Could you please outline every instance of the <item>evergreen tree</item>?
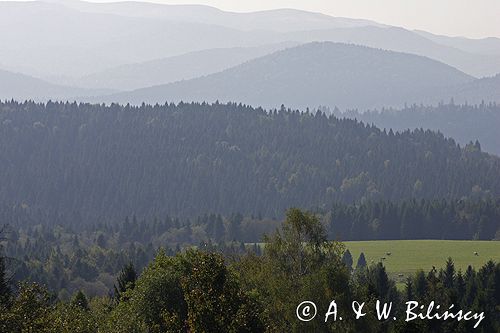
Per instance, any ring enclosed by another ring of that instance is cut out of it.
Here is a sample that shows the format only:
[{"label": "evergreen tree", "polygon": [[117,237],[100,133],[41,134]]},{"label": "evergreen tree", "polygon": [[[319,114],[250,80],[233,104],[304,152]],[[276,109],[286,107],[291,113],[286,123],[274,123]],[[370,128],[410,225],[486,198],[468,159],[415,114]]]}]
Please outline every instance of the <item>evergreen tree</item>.
[{"label": "evergreen tree", "polygon": [[87,299],[84,293],[80,290],[73,296],[73,297],[71,301],[71,305],[78,307],[84,310],[89,310],[88,300]]},{"label": "evergreen tree", "polygon": [[405,282],[405,292],[406,300],[411,301],[411,300],[415,300],[415,293],[413,281],[412,277],[407,277],[407,278]]},{"label": "evergreen tree", "polygon": [[416,273],[415,278],[415,294],[418,300],[423,300],[427,292],[428,287],[427,286],[427,282],[425,274],[423,270],[420,270]]},{"label": "evergreen tree", "polygon": [[130,289],[134,289],[137,278],[137,273],[132,263],[128,263],[130,264],[125,265],[118,276],[117,281],[118,286],[114,285],[115,295],[118,300],[122,300],[121,295],[126,291]]},{"label": "evergreen tree", "polygon": [[357,261],[356,268],[357,270],[366,268],[367,264],[365,256],[363,252],[362,251]]},{"label": "evergreen tree", "polygon": [[353,260],[352,256],[349,250],[347,249],[346,249],[342,257],[342,262],[350,269],[348,270],[352,270]]},{"label": "evergreen tree", "polygon": [[[10,283],[7,271],[6,258],[4,257],[3,248],[0,243],[0,307],[6,307],[8,304],[11,296],[11,292]],[[1,242],[6,239],[3,236],[5,232],[5,226],[0,229],[0,241]]]},{"label": "evergreen tree", "polygon": [[0,309],[2,306],[5,307],[8,305],[10,299],[11,293],[11,289],[9,283],[9,279],[7,274],[7,270],[5,257],[3,257],[1,251],[1,246],[0,248]]}]

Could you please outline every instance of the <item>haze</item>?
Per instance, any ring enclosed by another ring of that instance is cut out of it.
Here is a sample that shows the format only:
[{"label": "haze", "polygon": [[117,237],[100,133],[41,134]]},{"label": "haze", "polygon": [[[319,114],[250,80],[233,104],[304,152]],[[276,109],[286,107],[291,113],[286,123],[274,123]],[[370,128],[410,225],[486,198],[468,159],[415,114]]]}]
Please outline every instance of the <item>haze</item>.
[{"label": "haze", "polygon": [[[500,14],[500,2],[493,0],[479,0],[475,1],[465,0],[407,0],[403,1],[397,0],[381,0],[377,1],[365,0],[340,1],[336,0],[310,0],[306,1],[300,0],[289,1],[279,0],[253,0],[249,1],[219,0],[179,0],[173,1],[157,0],[152,2],[171,4],[190,4],[194,3],[210,5],[224,10],[237,11],[254,11],[281,8],[293,8],[319,12],[335,16],[368,19],[391,25],[401,26],[410,29],[426,30],[433,33],[454,36],[463,36],[471,38],[500,37],[500,24],[498,24],[498,18]],[[94,2],[114,2],[106,0],[100,0]]]}]

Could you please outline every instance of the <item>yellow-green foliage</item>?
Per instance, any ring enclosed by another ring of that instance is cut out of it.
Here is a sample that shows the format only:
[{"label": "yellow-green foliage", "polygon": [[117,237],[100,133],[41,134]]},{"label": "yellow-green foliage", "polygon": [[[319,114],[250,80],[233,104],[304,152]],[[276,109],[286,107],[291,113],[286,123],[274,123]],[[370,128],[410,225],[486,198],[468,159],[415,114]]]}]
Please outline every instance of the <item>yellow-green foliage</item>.
[{"label": "yellow-green foliage", "polygon": [[[345,242],[346,247],[351,252],[355,266],[358,258],[361,252],[365,253],[366,260],[368,265],[382,261],[390,276],[394,278],[398,281],[406,278],[408,274],[413,273],[421,269],[425,271],[431,270],[433,266],[437,269],[444,267],[448,257],[452,257],[456,268],[465,271],[468,265],[470,265],[477,270],[486,263],[490,259],[496,262],[500,262],[500,242],[494,241],[460,241],[438,240],[412,240],[404,241],[399,240],[395,241],[373,241]],[[399,274],[404,274],[400,278]]]}]

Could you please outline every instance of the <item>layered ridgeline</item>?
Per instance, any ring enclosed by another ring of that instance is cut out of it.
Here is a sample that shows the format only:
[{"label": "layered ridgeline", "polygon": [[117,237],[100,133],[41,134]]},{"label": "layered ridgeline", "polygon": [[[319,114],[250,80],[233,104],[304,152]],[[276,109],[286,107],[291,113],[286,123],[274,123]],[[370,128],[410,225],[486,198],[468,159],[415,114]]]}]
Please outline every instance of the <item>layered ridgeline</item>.
[{"label": "layered ridgeline", "polygon": [[[500,136],[498,128],[500,123],[500,104],[483,103],[476,105],[462,105],[452,103],[433,106],[412,105],[402,109],[384,109],[376,111],[363,112],[353,111],[341,112],[338,110],[334,110],[334,115],[355,119],[384,128],[396,130],[402,130],[420,128],[440,131],[446,136],[452,137],[460,143],[464,145],[477,140],[481,143],[482,150],[500,156]],[[500,84],[500,76],[498,76],[498,81]],[[326,113],[330,110],[324,110]]]},{"label": "layered ridgeline", "polygon": [[259,109],[231,104],[227,105],[187,104],[135,108],[131,107],[66,104],[20,104],[14,102],[0,104],[0,156],[2,168],[0,175],[0,203],[8,205],[20,205],[47,212],[63,214],[67,218],[106,217],[122,217],[126,215],[193,216],[210,212],[278,217],[288,208],[294,206],[307,208],[326,207],[336,201],[347,202],[366,200],[399,200],[407,198],[448,198],[477,197],[500,194],[500,158],[480,152],[479,143],[461,148],[453,140],[431,131],[408,131],[400,134],[384,131],[355,121],[283,110],[269,113]]},{"label": "layered ridgeline", "polygon": [[[322,106],[366,109],[417,103],[437,103],[442,100],[448,101],[452,98],[472,102],[486,98],[490,100],[500,100],[500,92],[491,92],[491,84],[486,87],[489,93],[482,95],[483,86],[472,77],[448,65],[425,57],[347,44],[325,42],[323,43],[312,43],[279,51],[218,73],[199,78],[146,88],[93,99],[93,101],[101,101],[139,104],[143,102],[156,103],[187,101],[236,101],[258,106],[273,108],[285,103],[292,107],[301,108]],[[469,93],[473,82],[477,87],[474,92]]]},{"label": "layered ridgeline", "polygon": [[[119,65],[140,63],[202,50],[219,48],[252,47],[292,41],[302,43],[317,41],[328,41],[350,43],[400,52],[405,52],[428,57],[445,63],[475,77],[490,76],[500,72],[500,38],[477,39],[455,38],[433,35],[380,24],[371,21],[337,17],[297,10],[283,9],[246,13],[225,12],[212,7],[155,4],[144,2],[116,2],[107,4],[77,1],[56,0],[52,1],[0,2],[0,40],[1,68],[52,80],[56,83],[66,83],[65,79],[76,79],[93,73],[105,71]],[[120,73],[113,77],[109,71],[107,79],[99,82],[112,85],[98,88],[114,88],[120,79]],[[153,80],[144,86],[154,85]],[[167,78],[163,83],[172,82]]]},{"label": "layered ridgeline", "polygon": [[193,52],[185,54],[138,63],[129,64],[116,67],[100,72],[91,74],[78,79],[71,80],[69,81],[75,85],[83,87],[106,87],[119,90],[131,90],[200,77],[219,72],[238,65],[245,62],[297,44],[298,43],[281,43],[256,47],[217,48]]},{"label": "layered ridgeline", "polygon": [[61,100],[72,99],[83,96],[89,96],[100,95],[112,92],[112,90],[98,89],[85,89],[76,87],[53,84],[37,78],[15,72],[5,71],[0,69],[0,100],[7,99],[13,99],[43,101],[50,99],[57,99]]}]

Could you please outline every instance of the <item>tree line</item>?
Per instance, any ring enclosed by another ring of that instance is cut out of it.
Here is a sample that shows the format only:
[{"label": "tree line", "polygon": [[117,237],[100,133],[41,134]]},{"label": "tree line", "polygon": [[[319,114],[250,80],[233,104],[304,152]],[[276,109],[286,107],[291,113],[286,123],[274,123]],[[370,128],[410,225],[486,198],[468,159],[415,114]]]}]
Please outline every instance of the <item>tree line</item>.
[{"label": "tree line", "polygon": [[[5,254],[13,260],[10,268],[15,279],[41,283],[58,292],[59,297],[66,299],[77,290],[83,290],[89,296],[103,295],[112,290],[113,279],[125,264],[132,262],[137,269],[142,269],[153,259],[158,249],[163,248],[171,256],[187,248],[195,247],[214,250],[226,255],[251,251],[261,256],[260,244],[263,236],[272,234],[282,223],[276,219],[269,219],[259,216],[245,216],[239,213],[226,216],[219,214],[206,214],[193,218],[177,218],[171,217],[139,218],[134,215],[123,219],[77,223],[71,220],[51,219],[27,208],[18,207],[14,208],[2,207],[0,211],[1,221],[10,221],[3,244]],[[422,200],[395,202],[378,201],[352,205],[337,203],[326,210],[315,210],[316,215],[324,227],[329,240],[347,241],[356,240],[437,239],[478,240],[500,240],[500,199],[438,200]]]},{"label": "tree line", "polygon": [[[477,270],[469,266],[465,272],[456,270],[451,258],[441,270],[419,271],[408,278],[402,291],[396,288],[394,281],[390,280],[382,263],[375,263],[371,265],[359,264],[354,268],[345,260],[346,252],[342,243],[328,240],[327,232],[320,220],[314,214],[291,208],[281,228],[263,239],[266,244],[260,256],[251,251],[228,256],[209,249],[187,249],[174,254],[160,250],[144,269],[139,271],[131,264],[125,264],[114,284],[114,292],[107,296],[91,297],[78,290],[67,300],[59,300],[41,283],[18,282],[16,286],[5,280],[5,265],[0,265],[0,332],[131,332],[420,332],[497,332],[500,328],[500,315],[497,308],[500,303],[500,265],[490,261]],[[393,303],[393,312],[398,314],[397,320],[378,320],[374,311],[366,311],[366,316],[356,320],[353,313],[343,311],[343,320],[324,320],[323,314],[308,322],[298,321],[296,313],[297,305],[306,300],[314,300],[319,310],[325,313],[333,299],[340,309],[349,309],[353,301],[366,302],[366,308],[375,308],[376,300]],[[418,320],[406,322],[401,312],[409,299],[424,304],[434,301],[447,309],[453,304],[459,309],[484,312],[484,319],[475,330],[475,321],[439,320]]]},{"label": "tree line", "polygon": [[385,108],[380,110],[375,110],[367,112],[360,112],[356,110],[349,110],[345,112],[341,112],[337,109],[333,110],[334,114],[339,117],[345,117],[353,119],[357,119],[366,123],[373,124],[381,128],[391,128],[398,131],[403,131],[407,129],[422,128],[441,132],[446,136],[453,138],[463,145],[479,141],[483,150],[500,156],[500,139],[497,128],[500,121],[500,105],[495,103],[465,104],[456,104],[452,101],[449,103],[440,103],[434,106],[415,105],[410,105],[400,109]]}]

